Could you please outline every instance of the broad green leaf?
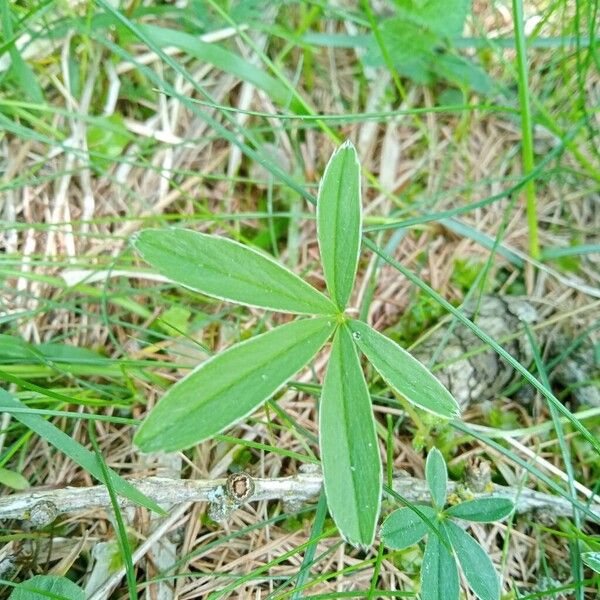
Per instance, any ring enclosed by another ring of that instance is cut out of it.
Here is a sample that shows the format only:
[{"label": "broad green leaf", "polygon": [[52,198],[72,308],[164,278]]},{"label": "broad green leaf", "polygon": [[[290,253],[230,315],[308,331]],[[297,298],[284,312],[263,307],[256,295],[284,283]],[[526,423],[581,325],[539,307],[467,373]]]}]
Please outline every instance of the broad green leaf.
[{"label": "broad green leaf", "polygon": [[279,389],[316,354],[334,331],[336,324],[333,318],[322,317],[294,321],[235,345],[207,360],[169,389],[139,428],[134,440],[140,449],[146,452],[161,450],[174,451],[189,447],[213,436],[245,418]]},{"label": "broad green leaf", "polygon": [[467,533],[452,521],[447,521],[444,525],[451,543],[466,579],[475,594],[482,600],[499,600],[501,591],[499,581],[493,565],[486,551]]},{"label": "broad green leaf", "polygon": [[323,385],[319,414],[320,447],[325,490],[330,512],[343,537],[352,544],[367,547],[373,542],[380,506],[382,468],[370,398],[356,349],[347,328],[343,326],[338,329],[334,339],[328,366]]},{"label": "broad green leaf", "polygon": [[426,463],[426,478],[434,504],[441,509],[446,504],[447,480],[447,470],[445,461],[440,451],[435,447],[429,452]]},{"label": "broad green leaf", "polygon": [[66,577],[56,576],[38,575],[18,584],[13,590],[9,597],[9,600],[85,600],[85,594],[83,590],[73,582]]},{"label": "broad green leaf", "polygon": [[23,490],[29,487],[29,483],[27,479],[21,474],[11,470],[3,468],[0,468],[0,484],[7,486],[16,490]]},{"label": "broad green leaf", "polygon": [[[459,600],[459,585],[458,572],[455,559],[437,535],[429,534],[427,541],[421,571],[421,600]],[[443,535],[443,529],[439,532]]]},{"label": "broad green leaf", "polygon": [[[69,435],[65,433],[48,421],[40,416],[29,412],[13,412],[12,416],[70,458],[104,484],[105,479],[101,468],[94,453],[85,448]],[[153,501],[141,493],[132,485],[111,470],[109,470],[112,486],[117,493],[144,507],[161,514],[165,514],[164,510]],[[4,410],[8,412],[13,408],[28,408],[22,402],[4,390],[0,389],[0,412]]]},{"label": "broad green leaf", "polygon": [[320,183],[317,205],[317,217],[318,239],[325,277],[330,294],[340,310],[344,310],[352,291],[357,269],[360,249],[362,213],[360,183],[360,166],[355,148],[350,141],[345,141],[330,158]]},{"label": "broad green leaf", "polygon": [[584,563],[596,572],[600,573],[600,552],[585,552],[581,555]]},{"label": "broad green leaf", "polygon": [[[415,511],[408,507],[403,507],[391,513],[386,519],[381,528],[381,534],[383,542],[387,547],[396,550],[400,550],[412,546],[421,540],[430,530],[429,526]],[[423,506],[419,505],[418,509],[433,521],[437,520],[437,514],[435,510],[428,506]]]},{"label": "broad green leaf", "polygon": [[395,391],[420,408],[446,418],[453,418],[459,416],[460,410],[456,401],[448,391],[428,369],[406,351],[393,341],[376,331],[364,322],[353,320],[349,322],[356,344],[382,377]]},{"label": "broad green leaf", "polygon": [[144,259],[158,271],[173,281],[209,296],[242,304],[284,312],[307,314],[332,314],[337,312],[331,301],[307,283],[267,255],[228,239],[184,229],[169,228],[143,230],[135,237],[134,244]]},{"label": "broad green leaf", "polygon": [[503,519],[512,512],[514,505],[512,501],[504,498],[484,497],[465,502],[462,502],[447,509],[446,514],[453,517],[476,522],[491,522]]}]

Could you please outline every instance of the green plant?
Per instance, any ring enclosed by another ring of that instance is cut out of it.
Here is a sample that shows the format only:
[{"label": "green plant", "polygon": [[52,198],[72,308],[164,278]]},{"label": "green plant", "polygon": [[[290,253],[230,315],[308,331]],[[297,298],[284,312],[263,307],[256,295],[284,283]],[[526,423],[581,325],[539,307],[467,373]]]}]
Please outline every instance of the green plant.
[{"label": "green plant", "polygon": [[49,599],[62,600],[84,600],[85,596],[84,591],[66,577],[58,576],[37,575],[16,585],[9,598],[11,600],[45,600]]},{"label": "green plant", "polygon": [[582,559],[584,563],[596,572],[600,573],[600,552],[589,551],[591,552],[586,552],[582,553]]},{"label": "green plant", "polygon": [[369,39],[367,55],[364,60],[369,66],[386,66],[392,69],[420,84],[430,84],[437,80],[442,80],[482,94],[489,94],[494,88],[494,82],[485,72],[471,60],[460,56],[455,50],[459,43],[466,19],[471,9],[471,0],[395,0],[394,5],[396,14],[382,20],[379,25],[373,20],[374,35]]},{"label": "green plant", "polygon": [[400,550],[416,544],[427,534],[427,538],[421,571],[421,600],[459,600],[458,562],[470,587],[481,600],[499,600],[501,589],[494,567],[485,550],[455,521],[490,522],[505,518],[513,509],[513,504],[508,498],[484,497],[459,503],[444,509],[447,498],[447,469],[442,454],[434,447],[429,453],[426,464],[426,477],[432,499],[432,506],[412,506],[401,508],[391,513],[383,523],[381,531],[383,543],[391,549]]},{"label": "green plant", "polygon": [[329,509],[343,537],[354,545],[369,546],[373,541],[380,508],[382,466],[368,389],[360,366],[359,350],[393,389],[417,406],[447,419],[459,415],[458,403],[426,368],[398,345],[363,322],[350,318],[344,313],[353,288],[360,253],[361,223],[360,165],[354,147],[347,141],[331,157],[320,185],[317,207],[318,238],[329,298],[266,255],[229,239],[181,229],[143,230],[133,242],[144,259],[169,279],[211,297],[282,312],[316,315],[312,318],[295,320],[233,346],[205,362],[171,388],[143,422],[134,439],[142,451],[179,450],[206,440],[246,417],[283,386],[299,370],[306,365],[333,335],[333,341],[320,403],[320,447],[325,488]]}]

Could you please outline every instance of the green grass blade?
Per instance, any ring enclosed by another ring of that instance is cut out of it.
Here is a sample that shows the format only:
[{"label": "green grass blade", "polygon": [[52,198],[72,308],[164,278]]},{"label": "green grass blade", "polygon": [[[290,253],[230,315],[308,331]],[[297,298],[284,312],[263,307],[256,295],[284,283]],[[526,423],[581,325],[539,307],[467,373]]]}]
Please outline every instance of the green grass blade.
[{"label": "green grass blade", "polygon": [[344,310],[348,301],[354,285],[360,251],[362,214],[361,201],[360,166],[355,148],[349,140],[338,148],[329,161],[320,183],[317,205],[317,222],[319,246],[328,290],[340,310]]},{"label": "green grass blade", "polygon": [[[23,92],[33,101],[39,103],[43,103],[44,99],[42,90],[33,72],[28,64],[21,56],[15,44],[15,39],[8,49],[12,64],[10,68]],[[5,38],[9,39],[13,37],[12,20],[10,12],[10,3],[4,1],[0,3],[0,20],[3,33]]]},{"label": "green grass blade", "polygon": [[[304,555],[301,567],[294,578],[296,581],[296,587],[303,587],[307,582],[310,574],[310,570],[314,563],[317,548],[317,544],[313,544],[308,546]],[[317,505],[309,540],[317,539],[322,534],[326,519],[327,513],[327,501],[325,494],[321,493]],[[302,594],[295,589],[290,600],[302,600]]]},{"label": "green grass blade", "polygon": [[325,490],[330,512],[343,537],[353,545],[368,547],[373,543],[380,505],[382,469],[370,398],[357,352],[348,329],[343,325],[338,330],[334,339],[326,375],[324,380],[319,413],[320,446]]},{"label": "green grass blade", "polygon": [[171,387],[142,424],[133,441],[145,452],[160,450],[173,451],[189,447],[213,436],[246,417],[279,389],[316,354],[334,331],[336,324],[333,319],[321,318],[296,320],[233,346],[203,363],[183,379]]},{"label": "green grass blade", "polygon": [[415,285],[424,291],[446,310],[456,317],[458,321],[470,329],[478,337],[509,363],[519,374],[545,397],[562,413],[594,448],[600,455],[600,441],[560,402],[556,396],[490,336],[482,330],[427,284],[396,260],[384,252],[368,238],[364,238],[365,244],[388,263],[404,275]]},{"label": "green grass blade", "polygon": [[362,352],[387,383],[398,393],[417,406],[427,411],[445,418],[453,418],[459,415],[459,408],[454,398],[429,370],[416,359],[392,340],[376,331],[364,322],[353,320],[348,323],[353,333],[353,339]]},{"label": "green grass blade", "polygon": [[88,430],[90,438],[98,463],[107,482],[107,488],[116,523],[117,537],[121,553],[125,568],[130,600],[137,600],[138,597],[136,583],[136,579],[131,550],[126,528],[114,488],[111,484],[107,466],[101,452],[96,440],[93,422],[88,422]]},{"label": "green grass blade", "polygon": [[171,228],[142,230],[135,238],[134,245],[146,261],[162,274],[175,282],[212,297],[251,306],[284,312],[306,314],[334,314],[335,308],[329,300],[314,288],[267,255],[232,240],[184,229]]},{"label": "green grass blade", "polygon": [[[513,10],[513,17],[515,25],[518,74],[519,99],[521,111],[522,150],[523,164],[523,172],[526,177],[535,170],[534,160],[533,131],[528,80],[526,48],[526,43],[524,29],[522,0],[513,0],[512,4]],[[532,257],[537,260],[540,256],[536,207],[535,181],[530,178],[525,185],[525,189],[527,213],[527,219],[529,231],[529,251]]]},{"label": "green grass blade", "polygon": [[[101,482],[106,484],[107,482],[94,454],[82,446],[74,439],[38,415],[24,412],[14,412],[12,416],[66,455]],[[163,510],[153,501],[147,498],[132,485],[113,472],[109,470],[110,480],[115,491],[132,501],[153,511],[160,514],[165,514]],[[13,408],[27,408],[19,400],[4,390],[0,389],[0,409],[9,411]]]},{"label": "green grass blade", "polygon": [[[559,444],[560,449],[568,479],[568,489],[572,498],[577,498],[577,492],[575,486],[575,475],[572,462],[570,449],[557,409],[549,402],[548,404],[550,413]],[[529,326],[525,323],[525,328],[533,355],[535,363],[541,382],[550,390],[550,382],[537,343]],[[580,554],[581,552],[579,540],[572,540],[569,542],[572,570],[575,581],[578,583],[583,579],[583,572]],[[578,510],[573,505],[573,519],[576,529],[580,532],[582,527],[581,518]],[[583,590],[578,587],[576,596],[578,600],[583,600]]]},{"label": "green grass blade", "polygon": [[264,91],[281,106],[290,107],[294,112],[305,113],[304,109],[288,88],[279,81],[266,73],[261,69],[234,53],[215,43],[204,42],[196,37],[181,31],[153,25],[139,25],[139,29],[155,44],[162,48],[174,46],[184,50],[187,54],[212,65],[221,70],[235,76],[241,80],[246,81]]}]

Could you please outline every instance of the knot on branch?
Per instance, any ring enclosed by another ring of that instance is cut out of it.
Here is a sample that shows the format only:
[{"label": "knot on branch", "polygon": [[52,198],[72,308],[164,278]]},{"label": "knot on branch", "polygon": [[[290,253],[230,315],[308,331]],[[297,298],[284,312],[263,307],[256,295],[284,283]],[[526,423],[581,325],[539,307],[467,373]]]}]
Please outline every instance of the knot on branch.
[{"label": "knot on branch", "polygon": [[238,473],[230,474],[227,478],[224,485],[214,491],[209,510],[209,514],[210,518],[217,522],[221,522],[227,520],[233,511],[243,504],[251,499],[255,491],[255,486],[253,478],[248,474],[243,471]]}]

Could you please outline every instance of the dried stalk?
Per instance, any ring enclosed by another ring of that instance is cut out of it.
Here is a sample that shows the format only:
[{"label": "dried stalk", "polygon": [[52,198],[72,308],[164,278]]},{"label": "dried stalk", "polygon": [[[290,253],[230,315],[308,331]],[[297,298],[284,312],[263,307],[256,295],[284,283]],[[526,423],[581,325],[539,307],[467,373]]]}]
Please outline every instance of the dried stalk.
[{"label": "dried stalk", "polygon": [[[289,510],[293,510],[308,501],[316,499],[322,486],[322,477],[319,469],[305,469],[292,477],[268,479],[254,478],[246,474],[235,474],[226,479],[204,480],[182,480],[158,477],[153,477],[131,480],[141,492],[159,504],[165,506],[196,502],[211,502],[211,515],[215,520],[224,521],[233,510],[250,501],[271,500],[283,500]],[[28,521],[30,527],[43,527],[62,514],[110,507],[110,498],[104,485],[83,488],[69,487],[58,489],[25,492],[0,498],[0,520],[14,519]],[[482,497],[489,496],[509,498],[515,503],[517,513],[533,512],[549,519],[572,515],[572,505],[568,500],[540,492],[489,484],[488,491],[477,493],[455,482],[448,482],[448,493],[463,497]],[[411,503],[429,502],[430,496],[426,481],[401,474],[393,479],[393,489]],[[591,502],[588,508],[600,519],[600,502]],[[120,498],[121,507],[131,506],[131,502],[125,498]]]}]

